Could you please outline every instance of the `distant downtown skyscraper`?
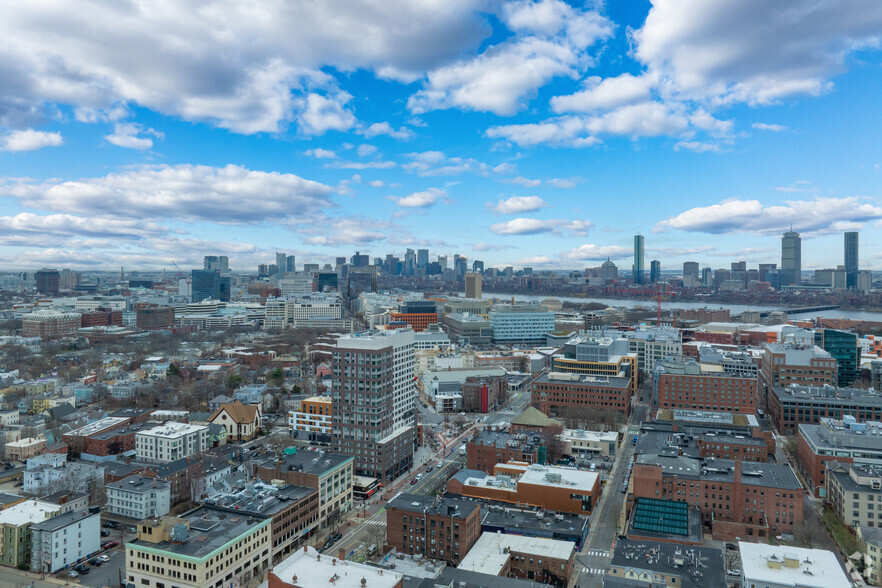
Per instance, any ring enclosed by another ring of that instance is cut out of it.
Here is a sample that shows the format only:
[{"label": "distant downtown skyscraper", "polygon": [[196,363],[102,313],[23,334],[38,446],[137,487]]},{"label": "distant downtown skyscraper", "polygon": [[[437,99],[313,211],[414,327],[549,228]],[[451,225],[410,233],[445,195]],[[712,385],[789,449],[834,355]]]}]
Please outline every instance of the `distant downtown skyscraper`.
[{"label": "distant downtown skyscraper", "polygon": [[858,232],[844,232],[844,265],[846,273],[846,284],[847,288],[852,289],[856,287],[859,262],[859,236]]},{"label": "distant downtown skyscraper", "polygon": [[644,253],[644,236],[640,235],[634,235],[634,260],[632,270],[632,281],[636,284],[642,284],[644,281],[644,270],[645,266]]},{"label": "distant downtown skyscraper", "polygon": [[661,278],[661,268],[659,260],[652,260],[650,264],[650,282],[654,284],[659,282]]},{"label": "distant downtown skyscraper", "polygon": [[798,232],[789,231],[783,234],[782,243],[781,268],[781,286],[801,285],[801,239]]}]

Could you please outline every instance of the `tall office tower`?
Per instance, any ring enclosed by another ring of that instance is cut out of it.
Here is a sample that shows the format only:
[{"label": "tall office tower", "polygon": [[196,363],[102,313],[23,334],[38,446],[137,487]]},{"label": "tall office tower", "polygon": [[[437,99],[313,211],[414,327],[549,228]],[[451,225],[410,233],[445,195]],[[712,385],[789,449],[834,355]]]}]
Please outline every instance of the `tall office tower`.
[{"label": "tall office tower", "polygon": [[259,264],[258,267],[258,276],[262,277],[264,276],[268,276],[269,274],[269,267],[271,267],[267,264]]},{"label": "tall office tower", "polygon": [[652,260],[650,264],[650,282],[654,284],[659,283],[661,276],[661,266],[659,260]]},{"label": "tall office tower", "polygon": [[191,302],[199,302],[206,299],[229,302],[230,298],[230,290],[231,280],[229,276],[222,276],[218,270],[192,270],[191,275]]},{"label": "tall office tower", "polygon": [[731,262],[731,273],[740,272],[747,272],[746,261]]},{"label": "tall office tower", "polygon": [[484,262],[479,260],[475,260],[473,263],[473,272],[479,273],[483,274],[484,270]]},{"label": "tall office tower", "polygon": [[616,265],[609,257],[606,261],[601,264],[599,272],[599,278],[606,280],[614,280],[618,279],[618,270]]},{"label": "tall office tower", "polygon": [[60,283],[60,272],[55,269],[42,268],[35,273],[35,278],[37,293],[48,295],[56,295],[59,293]]},{"label": "tall office tower", "polygon": [[634,235],[634,260],[632,268],[632,282],[635,284],[642,284],[644,281],[645,261],[644,256],[644,236],[640,235]]},{"label": "tall office tower", "polygon": [[224,274],[229,272],[229,261],[227,256],[204,256],[203,269],[211,271],[217,270]]},{"label": "tall office tower", "polygon": [[446,255],[441,256],[440,254],[438,257],[438,262],[442,270],[447,269],[448,267],[448,259]]},{"label": "tall office tower", "polygon": [[464,276],[468,269],[467,258],[458,254],[454,254],[454,269],[456,277],[459,278]]},{"label": "tall office tower", "polygon": [[782,240],[781,273],[781,286],[801,285],[801,239],[798,232],[789,231],[784,234]]},{"label": "tall office tower", "polygon": [[277,274],[281,276],[283,274],[287,271],[287,258],[286,254],[277,251],[276,256],[276,270]]},{"label": "tall office tower", "polygon": [[769,273],[774,270],[777,270],[777,264],[759,264],[758,268],[759,270],[759,281],[764,282],[770,281]]},{"label": "tall office tower", "polygon": [[844,232],[844,263],[846,274],[847,288],[852,289],[856,288],[859,262],[859,243],[858,232]]},{"label": "tall office tower", "polygon": [[292,273],[296,272],[296,257],[293,255],[287,256],[286,261],[286,273]]},{"label": "tall office tower", "polygon": [[346,258],[344,257],[336,257],[335,260],[335,267],[339,267],[346,264]]},{"label": "tall office tower", "polygon": [[683,263],[683,281],[685,287],[695,286],[699,284],[699,263],[697,262],[688,261]]},{"label": "tall office tower", "polygon": [[410,328],[384,331],[369,331],[345,335],[338,338],[332,355],[333,365],[332,400],[334,409],[332,419],[333,451],[353,456],[355,474],[379,478],[386,484],[412,467],[415,448],[415,396],[412,388],[415,368],[414,345],[414,333]]},{"label": "tall office tower", "polygon": [[370,260],[369,255],[365,254],[361,254],[357,251],[351,258],[351,265],[358,267],[366,267],[370,265]]},{"label": "tall office tower", "polygon": [[429,258],[429,253],[428,249],[417,249],[417,268],[424,269],[428,268]]},{"label": "tall office tower", "polygon": [[482,299],[482,275],[479,273],[465,273],[465,297],[467,298]]},{"label": "tall office tower", "polygon": [[406,251],[404,261],[404,274],[407,276],[412,276],[415,274],[416,266],[416,254],[414,250],[408,248]]}]

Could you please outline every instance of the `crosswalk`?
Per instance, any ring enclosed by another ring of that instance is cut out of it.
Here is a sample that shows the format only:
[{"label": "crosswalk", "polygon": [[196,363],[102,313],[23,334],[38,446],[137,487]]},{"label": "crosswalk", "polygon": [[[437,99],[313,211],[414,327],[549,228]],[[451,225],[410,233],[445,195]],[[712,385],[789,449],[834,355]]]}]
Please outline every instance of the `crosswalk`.
[{"label": "crosswalk", "polygon": [[363,524],[367,525],[386,526],[386,521],[381,519],[379,520],[369,519],[365,521],[364,520]]},{"label": "crosswalk", "polygon": [[607,570],[596,568],[591,568],[583,567],[582,570],[582,574],[599,575],[604,575],[606,571]]},{"label": "crosswalk", "polygon": [[599,557],[607,557],[609,556],[609,552],[607,550],[593,549],[583,553],[587,555]]}]

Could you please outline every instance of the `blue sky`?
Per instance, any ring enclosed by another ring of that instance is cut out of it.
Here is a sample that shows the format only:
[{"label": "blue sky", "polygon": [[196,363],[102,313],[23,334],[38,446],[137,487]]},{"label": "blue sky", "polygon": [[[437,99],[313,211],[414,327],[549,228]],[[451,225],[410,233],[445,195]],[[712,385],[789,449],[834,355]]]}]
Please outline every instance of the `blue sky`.
[{"label": "blue sky", "polygon": [[517,0],[246,2],[212,0],[190,3],[85,0],[79,3],[39,0],[3,7],[0,25],[0,196],[0,270],[53,267],[151,269],[199,266],[204,255],[227,254],[238,271],[273,262],[276,249],[319,264],[358,250],[378,256],[426,246],[434,255],[459,253],[492,265],[529,265],[539,269],[591,267],[608,257],[629,268],[633,233],[646,235],[646,257],[673,271],[688,259],[717,269],[737,260],[780,262],[780,234],[791,227],[803,234],[803,269],[842,264],[842,231],[861,231],[861,268],[882,269],[882,133],[880,55],[882,4],[874,0],[839,2],[820,0],[667,0],[596,3]]}]

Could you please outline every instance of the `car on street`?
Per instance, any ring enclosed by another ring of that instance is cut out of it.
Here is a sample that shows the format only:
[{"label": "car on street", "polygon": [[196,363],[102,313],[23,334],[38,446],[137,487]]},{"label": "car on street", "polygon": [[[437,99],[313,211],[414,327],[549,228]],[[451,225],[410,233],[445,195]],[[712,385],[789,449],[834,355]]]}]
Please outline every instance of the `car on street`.
[{"label": "car on street", "polygon": [[434,467],[434,466],[429,465],[426,469],[426,473],[433,471]]},{"label": "car on street", "polygon": [[105,563],[109,561],[110,561],[110,557],[106,555],[103,554],[98,556],[96,558]]},{"label": "car on street", "polygon": [[79,573],[75,570],[70,570],[68,574],[70,578],[75,578],[79,576]]},{"label": "car on street", "polygon": [[100,567],[104,562],[97,557],[94,557],[88,560],[88,564],[95,567]]},{"label": "car on street", "polygon": [[107,537],[110,535],[110,531],[106,529],[102,529],[100,533],[101,537]]},{"label": "car on street", "polygon": [[412,479],[410,483],[411,485],[415,485],[417,483],[418,479],[416,477]]},{"label": "car on street", "polygon": [[110,549],[118,546],[120,542],[114,541],[107,541],[101,544],[102,549]]}]

